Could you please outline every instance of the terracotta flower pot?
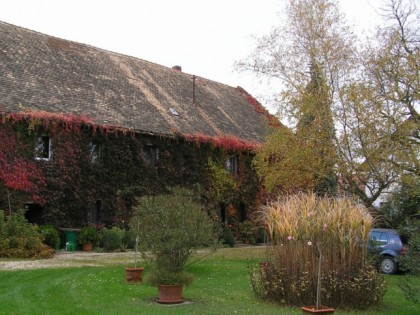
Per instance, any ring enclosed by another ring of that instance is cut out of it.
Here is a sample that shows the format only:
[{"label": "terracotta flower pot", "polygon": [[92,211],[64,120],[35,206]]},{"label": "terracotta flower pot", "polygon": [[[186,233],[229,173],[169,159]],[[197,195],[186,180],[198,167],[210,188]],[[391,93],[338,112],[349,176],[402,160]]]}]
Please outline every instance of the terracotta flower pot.
[{"label": "terracotta flower pot", "polygon": [[127,268],[125,269],[126,281],[128,283],[141,283],[142,281],[142,274],[144,270],[144,268]]},{"label": "terracotta flower pot", "polygon": [[157,302],[163,304],[173,304],[182,303],[183,301],[182,294],[183,290],[183,286],[181,285],[158,285],[158,297]]},{"label": "terracotta flower pot", "polygon": [[332,308],[326,306],[320,305],[318,309],[316,306],[305,306],[301,307],[303,314],[310,314],[314,313],[321,314],[325,314],[329,313],[331,314],[335,312],[336,311]]},{"label": "terracotta flower pot", "polygon": [[92,251],[93,249],[93,245],[90,243],[86,243],[82,245],[83,251]]}]

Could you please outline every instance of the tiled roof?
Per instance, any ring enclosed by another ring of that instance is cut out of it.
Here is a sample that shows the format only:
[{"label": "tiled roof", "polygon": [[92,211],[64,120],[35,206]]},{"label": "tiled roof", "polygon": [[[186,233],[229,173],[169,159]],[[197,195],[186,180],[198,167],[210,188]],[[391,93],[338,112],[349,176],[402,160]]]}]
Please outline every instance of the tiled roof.
[{"label": "tiled roof", "polygon": [[10,112],[28,110],[39,110],[55,113],[80,115],[87,116],[97,124],[106,124],[154,134],[167,135],[178,133],[186,135],[203,134],[208,136],[231,135],[246,141],[262,142],[269,129],[266,117],[268,113],[262,113],[250,104],[248,94],[241,89],[229,86],[136,58],[115,53],[90,46],[49,36],[9,24],[0,22],[0,112]]}]

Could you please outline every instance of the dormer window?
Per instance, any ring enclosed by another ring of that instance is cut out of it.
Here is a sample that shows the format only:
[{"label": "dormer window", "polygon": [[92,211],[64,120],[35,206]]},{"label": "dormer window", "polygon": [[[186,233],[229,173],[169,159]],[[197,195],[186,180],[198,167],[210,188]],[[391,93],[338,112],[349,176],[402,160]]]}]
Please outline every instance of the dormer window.
[{"label": "dormer window", "polygon": [[40,134],[42,135],[37,135],[35,139],[35,159],[40,160],[48,160],[51,158],[52,154],[51,150],[52,144],[51,138],[45,134]]},{"label": "dormer window", "polygon": [[92,141],[89,146],[89,150],[91,162],[96,163],[100,162],[102,157],[102,144],[97,142],[98,141]]},{"label": "dormer window", "polygon": [[228,172],[232,175],[238,175],[238,159],[237,155],[231,155],[233,156],[229,156],[226,162],[226,168]]},{"label": "dormer window", "polygon": [[170,107],[169,110],[173,116],[181,116],[179,114],[174,108]]},{"label": "dormer window", "polygon": [[157,147],[152,145],[147,145],[143,147],[143,157],[146,162],[151,166],[155,166],[159,159],[159,151]]}]

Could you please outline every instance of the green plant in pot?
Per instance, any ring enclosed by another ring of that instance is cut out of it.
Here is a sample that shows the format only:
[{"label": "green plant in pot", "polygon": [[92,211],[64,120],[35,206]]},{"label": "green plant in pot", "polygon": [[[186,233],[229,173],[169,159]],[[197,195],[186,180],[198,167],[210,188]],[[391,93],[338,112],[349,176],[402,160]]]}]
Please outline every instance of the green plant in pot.
[{"label": "green plant in pot", "polygon": [[[152,268],[145,280],[150,284],[158,286],[158,303],[179,303],[183,301],[182,294],[182,288],[192,282],[192,277],[186,270],[187,266],[203,258],[217,248],[220,232],[220,226],[202,208],[200,203],[190,190],[179,188],[171,188],[167,194],[143,197],[138,200],[138,205],[134,207],[134,216],[131,222],[131,228],[135,229],[140,238],[143,258],[151,262]],[[200,251],[200,255],[196,254],[199,248],[205,248],[209,249]],[[171,296],[174,290],[178,295]],[[169,293],[164,290],[169,290]]]},{"label": "green plant in pot", "polygon": [[78,243],[82,245],[84,251],[90,251],[94,248],[93,247],[97,242],[99,238],[98,232],[97,232],[96,228],[92,227],[93,226],[89,226],[81,229],[78,235],[77,239]]},{"label": "green plant in pot", "polygon": [[139,235],[136,235],[135,241],[134,252],[134,266],[132,267],[127,267],[125,270],[126,278],[126,282],[129,283],[141,283],[142,281],[142,276],[144,269],[144,267],[137,267],[138,258],[139,246]]}]

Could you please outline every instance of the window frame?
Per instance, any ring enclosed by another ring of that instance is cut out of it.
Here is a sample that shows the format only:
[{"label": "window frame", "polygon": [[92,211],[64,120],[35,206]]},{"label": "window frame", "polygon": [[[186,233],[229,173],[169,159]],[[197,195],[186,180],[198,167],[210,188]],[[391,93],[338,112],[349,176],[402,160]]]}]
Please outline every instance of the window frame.
[{"label": "window frame", "polygon": [[159,160],[159,149],[157,146],[150,144],[146,144],[145,146],[144,144],[142,151],[142,155],[143,159],[147,165],[154,167],[156,167],[157,164]]},{"label": "window frame", "polygon": [[91,163],[99,163],[102,161],[102,157],[103,145],[101,142],[94,140],[92,140],[89,145],[89,155]]},{"label": "window frame", "polygon": [[236,176],[239,174],[239,158],[237,154],[228,156],[227,160],[226,161],[225,167],[229,174]]},{"label": "window frame", "polygon": [[34,152],[34,156],[35,160],[39,160],[48,161],[52,158],[52,148],[53,142],[51,136],[48,135],[44,133],[40,134],[36,134],[35,139]]}]

